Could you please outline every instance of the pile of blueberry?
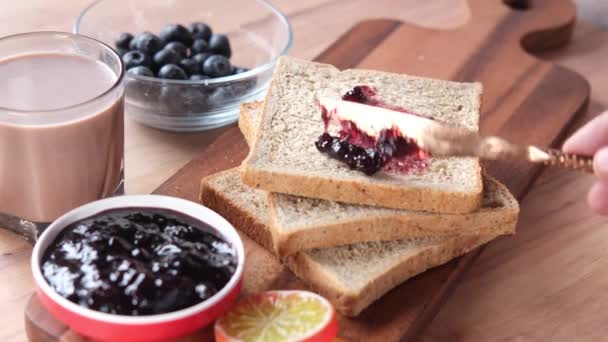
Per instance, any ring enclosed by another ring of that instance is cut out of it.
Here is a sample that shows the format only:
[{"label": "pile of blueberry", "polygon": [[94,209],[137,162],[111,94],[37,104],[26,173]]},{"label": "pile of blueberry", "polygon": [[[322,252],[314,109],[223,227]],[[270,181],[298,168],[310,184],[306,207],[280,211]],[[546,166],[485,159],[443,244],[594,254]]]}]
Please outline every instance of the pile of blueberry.
[{"label": "pile of blueberry", "polygon": [[232,54],[229,40],[224,34],[214,34],[209,26],[204,23],[197,22],[190,24],[188,28],[179,24],[169,24],[157,35],[147,31],[134,36],[129,33],[121,33],[115,43],[118,52],[121,56],[127,70],[131,74],[177,80],[200,80],[223,77],[244,72],[248,69],[231,65],[230,58]]}]

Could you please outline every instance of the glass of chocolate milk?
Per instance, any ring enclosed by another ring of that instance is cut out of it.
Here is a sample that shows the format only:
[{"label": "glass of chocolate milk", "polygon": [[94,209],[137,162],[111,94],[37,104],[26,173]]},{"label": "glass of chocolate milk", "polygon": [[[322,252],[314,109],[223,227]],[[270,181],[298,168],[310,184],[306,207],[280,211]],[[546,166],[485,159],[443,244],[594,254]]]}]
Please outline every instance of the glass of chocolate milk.
[{"label": "glass of chocolate milk", "polygon": [[41,229],[64,213],[85,203],[123,192],[124,118],[124,70],[120,57],[108,46],[91,38],[67,33],[51,32],[37,32],[0,38],[0,228],[9,228],[34,239]]}]

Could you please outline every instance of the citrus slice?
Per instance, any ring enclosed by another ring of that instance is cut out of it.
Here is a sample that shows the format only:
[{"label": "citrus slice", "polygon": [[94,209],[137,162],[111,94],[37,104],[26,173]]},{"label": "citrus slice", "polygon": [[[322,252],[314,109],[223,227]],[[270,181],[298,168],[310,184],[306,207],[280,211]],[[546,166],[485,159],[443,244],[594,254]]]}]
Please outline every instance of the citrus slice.
[{"label": "citrus slice", "polygon": [[337,320],[335,311],[329,302],[321,296],[305,291],[268,291],[242,300],[215,323],[215,339],[220,342],[252,341],[295,341],[318,342],[332,341],[337,334]]}]

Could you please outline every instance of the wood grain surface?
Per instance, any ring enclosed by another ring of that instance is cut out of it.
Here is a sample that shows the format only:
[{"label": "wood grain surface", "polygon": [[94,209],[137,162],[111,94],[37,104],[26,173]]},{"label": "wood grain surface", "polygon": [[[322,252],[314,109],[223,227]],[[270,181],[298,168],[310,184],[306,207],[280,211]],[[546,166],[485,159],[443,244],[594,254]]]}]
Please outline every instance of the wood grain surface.
[{"label": "wood grain surface", "polygon": [[[608,237],[605,219],[593,215],[586,207],[583,198],[594,177],[552,170],[543,174],[523,203],[520,233],[515,237],[495,242],[488,248],[423,336],[423,340],[572,340],[576,339],[599,340],[608,333],[605,311],[608,301],[604,294],[608,279],[603,271],[608,265],[608,253],[603,243]],[[276,4],[289,15],[296,33],[293,55],[305,58],[313,58],[353,24],[359,20],[376,17],[391,17],[433,28],[458,27],[469,19],[465,1],[445,0],[422,1],[410,0],[378,0],[371,6],[369,1],[358,0],[346,1],[334,0],[295,2],[288,0],[274,0]],[[175,135],[146,128],[127,121],[127,173],[128,191],[132,193],[149,192],[222,132],[202,135]],[[30,248],[27,243],[10,234],[0,231],[0,313],[4,321],[0,328],[0,341],[23,341],[24,328],[20,314],[33,288],[28,267]],[[542,54],[542,58],[550,59],[584,74],[592,85],[592,110],[583,120],[587,120],[608,102],[608,76],[604,60],[608,52],[608,34],[584,23],[577,25],[573,41],[566,49]],[[0,35],[43,29],[69,30],[75,16],[89,2],[85,0],[64,0],[60,2],[49,2],[42,0],[24,0],[4,4],[0,13]]]}]

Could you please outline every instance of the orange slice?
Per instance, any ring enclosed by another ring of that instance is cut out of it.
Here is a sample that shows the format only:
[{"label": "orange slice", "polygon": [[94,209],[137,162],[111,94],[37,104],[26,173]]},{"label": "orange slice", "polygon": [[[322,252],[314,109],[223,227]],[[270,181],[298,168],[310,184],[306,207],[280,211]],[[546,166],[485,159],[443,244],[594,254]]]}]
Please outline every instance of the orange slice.
[{"label": "orange slice", "polygon": [[332,341],[337,334],[337,320],[335,311],[329,302],[321,296],[305,291],[269,291],[242,300],[215,323],[215,339],[220,342],[253,341],[295,341],[318,342]]}]

